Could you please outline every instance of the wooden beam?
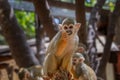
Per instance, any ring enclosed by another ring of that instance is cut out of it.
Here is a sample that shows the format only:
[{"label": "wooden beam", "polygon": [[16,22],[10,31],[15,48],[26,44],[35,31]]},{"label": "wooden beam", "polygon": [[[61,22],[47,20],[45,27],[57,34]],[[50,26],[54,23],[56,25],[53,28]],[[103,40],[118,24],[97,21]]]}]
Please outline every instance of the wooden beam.
[{"label": "wooden beam", "polygon": [[13,59],[11,55],[0,55],[0,62],[9,60]]},{"label": "wooden beam", "polygon": [[17,10],[26,11],[34,12],[32,11],[34,11],[34,7],[32,3],[31,2],[23,1],[17,2],[13,1],[9,1],[9,2],[11,6],[12,7]]},{"label": "wooden beam", "polygon": [[56,7],[63,8],[71,10],[75,10],[75,4],[71,3],[64,2],[58,1],[48,0],[49,5],[52,6]]},{"label": "wooden beam", "polygon": [[[57,1],[53,0],[49,0],[48,2],[50,5],[51,6],[62,8],[68,9],[71,10],[75,10],[75,4],[66,2]],[[93,7],[87,7],[85,6],[86,13],[87,12],[91,12],[92,8]],[[105,12],[103,13],[107,14],[109,13],[109,10],[102,9],[101,12]]]},{"label": "wooden beam", "polygon": [[[19,2],[10,2],[10,4],[15,10],[19,10],[24,11],[33,12],[34,11],[34,7],[32,3],[30,2],[23,1],[21,2],[17,3]],[[74,12],[73,10],[65,11],[65,9],[57,7],[53,7],[52,5],[51,10],[51,15],[56,16],[65,17],[69,17],[74,18],[75,17]],[[62,13],[62,14],[61,15],[61,13]]]},{"label": "wooden beam", "polygon": [[0,55],[4,55],[5,53],[9,53],[11,51],[9,50],[11,49],[7,48],[3,47],[5,48],[0,48]]},{"label": "wooden beam", "polygon": [[[5,46],[1,46],[0,51],[0,56],[3,55],[11,55],[10,52],[10,50],[8,46],[6,44]],[[29,39],[31,40],[27,40],[28,45],[31,47],[35,46],[35,39]]]},{"label": "wooden beam", "polygon": [[8,67],[10,65],[7,63],[0,63],[0,69],[4,69]]},{"label": "wooden beam", "polygon": [[[21,10],[30,11],[34,11],[34,6],[33,6],[32,2],[24,1],[19,2],[15,2],[11,1],[13,2],[9,1],[12,7],[17,10]],[[48,2],[52,9],[52,7],[62,8],[60,9],[66,9],[74,11],[75,9],[75,4],[71,3],[64,2],[51,0],[48,0]],[[92,7],[85,7],[86,12],[90,12],[92,9]],[[109,13],[109,10],[102,9],[101,12],[105,12],[103,13],[107,14]]]}]

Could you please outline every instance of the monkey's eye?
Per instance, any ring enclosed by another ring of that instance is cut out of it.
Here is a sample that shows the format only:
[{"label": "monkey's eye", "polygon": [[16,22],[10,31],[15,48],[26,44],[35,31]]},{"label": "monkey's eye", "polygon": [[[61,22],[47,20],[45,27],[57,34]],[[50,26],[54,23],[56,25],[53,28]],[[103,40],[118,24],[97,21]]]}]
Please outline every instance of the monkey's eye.
[{"label": "monkey's eye", "polygon": [[70,24],[69,29],[73,29],[73,26],[71,25]]},{"label": "monkey's eye", "polygon": [[83,60],[84,59],[79,59],[79,62],[82,62]]},{"label": "monkey's eye", "polygon": [[64,26],[65,31],[67,29],[69,28],[66,26]]},{"label": "monkey's eye", "polygon": [[83,52],[84,50],[84,48],[79,48],[78,50],[79,52]]},{"label": "monkey's eye", "polygon": [[73,61],[76,62],[78,60],[75,58],[73,58]]}]

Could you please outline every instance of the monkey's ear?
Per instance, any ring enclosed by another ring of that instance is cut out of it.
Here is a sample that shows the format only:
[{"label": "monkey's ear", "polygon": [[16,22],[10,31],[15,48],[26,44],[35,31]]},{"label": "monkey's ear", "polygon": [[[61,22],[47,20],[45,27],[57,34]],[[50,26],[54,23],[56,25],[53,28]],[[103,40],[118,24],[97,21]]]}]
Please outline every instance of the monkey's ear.
[{"label": "monkey's ear", "polygon": [[81,23],[76,23],[75,26],[79,29],[81,27]]},{"label": "monkey's ear", "polygon": [[85,59],[83,56],[83,61],[84,63]]},{"label": "monkey's ear", "polygon": [[59,24],[58,26],[59,30],[62,30],[62,24]]}]

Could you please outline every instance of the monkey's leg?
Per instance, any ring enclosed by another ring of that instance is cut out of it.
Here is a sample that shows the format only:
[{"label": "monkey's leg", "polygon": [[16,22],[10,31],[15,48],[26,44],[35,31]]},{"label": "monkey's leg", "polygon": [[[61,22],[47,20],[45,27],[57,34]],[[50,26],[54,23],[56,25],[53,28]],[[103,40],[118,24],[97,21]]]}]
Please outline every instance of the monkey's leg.
[{"label": "monkey's leg", "polygon": [[62,69],[67,70],[69,73],[69,77],[70,75],[72,80],[73,79],[73,75],[71,71],[72,67],[72,58],[71,60],[72,55],[70,54],[66,54],[64,58],[63,57],[62,66],[61,64]]},{"label": "monkey's leg", "polygon": [[61,67],[66,70],[70,72],[72,67],[72,60],[71,59],[72,55],[70,54],[66,54],[64,58],[63,59]]},{"label": "monkey's leg", "polygon": [[54,54],[49,54],[45,57],[45,61],[43,65],[43,71],[44,75],[48,75],[49,73],[52,74],[56,72],[58,65],[57,67],[57,62],[56,58]]}]

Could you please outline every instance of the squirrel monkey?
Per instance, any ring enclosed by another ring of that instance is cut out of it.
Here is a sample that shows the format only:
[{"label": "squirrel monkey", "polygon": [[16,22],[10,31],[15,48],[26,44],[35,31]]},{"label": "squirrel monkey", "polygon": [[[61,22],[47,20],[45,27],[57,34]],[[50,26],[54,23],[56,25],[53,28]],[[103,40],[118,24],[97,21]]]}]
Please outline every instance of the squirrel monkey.
[{"label": "squirrel monkey", "polygon": [[55,73],[55,72],[61,68],[68,70],[72,69],[70,68],[72,65],[72,55],[76,50],[78,46],[79,40],[77,33],[79,29],[81,24],[80,23],[76,23],[75,20],[69,18],[65,18],[67,19],[63,20],[62,24],[59,24],[59,32],[54,36],[49,45],[47,49],[46,54],[45,60],[43,64],[43,71],[44,75],[47,75]]},{"label": "squirrel monkey", "polygon": [[92,68],[91,68],[86,64],[84,62],[85,59],[82,54],[78,53],[74,53],[72,59],[72,68],[71,72],[73,73],[73,78],[76,80],[97,80],[96,74],[95,73]]},{"label": "squirrel monkey", "polygon": [[85,59],[84,63],[85,61],[85,65],[86,63],[89,67],[90,66],[90,62],[89,57],[87,53],[87,50],[85,45],[81,43],[79,43],[78,48],[76,52],[79,53],[81,53]]}]

